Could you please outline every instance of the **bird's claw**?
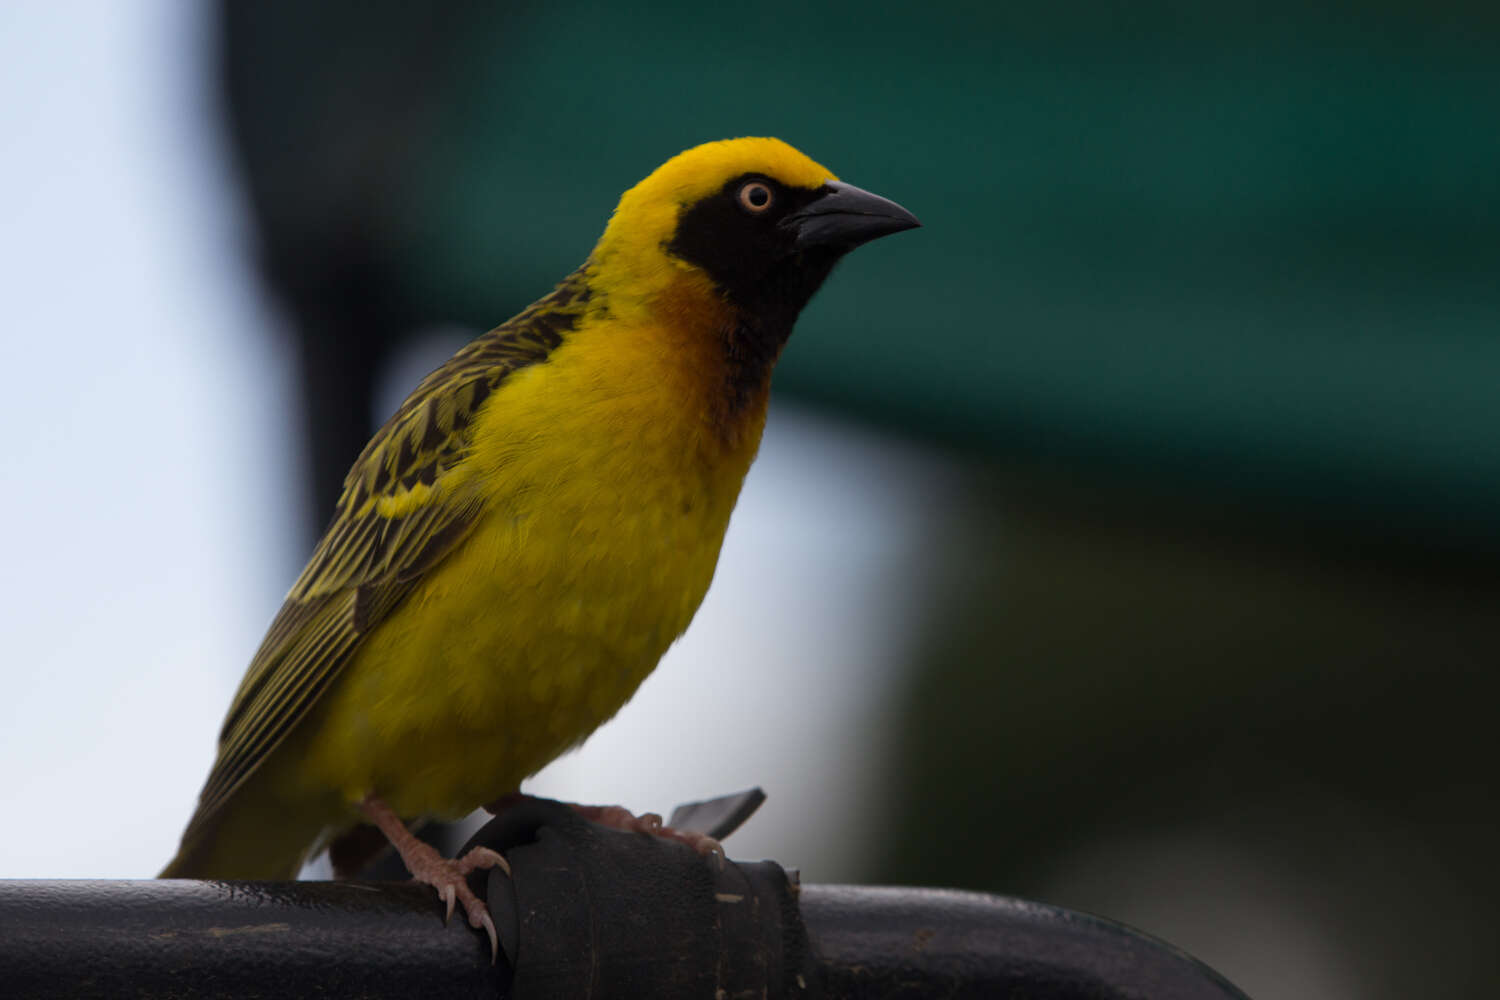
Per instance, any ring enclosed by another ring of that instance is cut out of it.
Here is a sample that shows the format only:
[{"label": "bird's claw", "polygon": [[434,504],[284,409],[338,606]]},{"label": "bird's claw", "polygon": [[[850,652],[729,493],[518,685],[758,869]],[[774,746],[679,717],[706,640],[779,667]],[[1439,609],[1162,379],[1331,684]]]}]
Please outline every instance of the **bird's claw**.
[{"label": "bird's claw", "polygon": [[722,843],[715,838],[699,832],[688,830],[680,830],[669,827],[662,827],[658,834],[683,843],[700,855],[715,857],[719,867],[722,871],[725,859],[725,853]]},{"label": "bird's claw", "polygon": [[715,838],[695,831],[664,827],[662,833],[691,847],[700,854],[722,853],[723,849],[722,844]]},{"label": "bird's claw", "polygon": [[498,955],[498,935],[491,917],[487,910],[481,914],[480,924],[474,924],[471,915],[471,925],[477,928],[481,925],[487,934],[491,947],[491,964],[495,965]]},{"label": "bird's claw", "polygon": [[508,876],[512,873],[508,862],[502,855],[492,849],[482,846],[476,846],[454,862],[459,874],[465,877],[473,871],[480,869],[485,869],[498,867]]},{"label": "bird's claw", "polygon": [[415,837],[406,827],[396,812],[376,795],[370,794],[359,805],[368,820],[378,827],[392,843],[415,881],[433,886],[444,904],[444,926],[448,924],[457,903],[462,903],[471,928],[485,930],[491,943],[491,965],[498,958],[498,936],[486,906],[468,886],[467,876],[476,870],[498,867],[510,875],[510,867],[502,855],[488,847],[475,847],[458,859],[445,859],[435,848]]},{"label": "bird's claw", "polygon": [[689,830],[680,830],[665,825],[662,817],[655,813],[645,813],[638,816],[621,806],[594,806],[573,804],[572,808],[586,819],[613,829],[656,836],[682,843],[701,855],[716,855],[721,869],[724,863],[724,849],[720,841],[705,834]]},{"label": "bird's claw", "polygon": [[467,885],[467,876],[474,871],[497,867],[509,874],[511,869],[504,857],[488,847],[475,847],[461,858],[452,860],[442,858],[434,852],[431,858],[414,859],[418,870],[413,871],[414,880],[434,886],[445,905],[444,924],[448,923],[457,905],[461,903],[465,911],[467,921],[472,928],[485,930],[491,946],[491,964],[498,959],[498,936],[487,906]]}]

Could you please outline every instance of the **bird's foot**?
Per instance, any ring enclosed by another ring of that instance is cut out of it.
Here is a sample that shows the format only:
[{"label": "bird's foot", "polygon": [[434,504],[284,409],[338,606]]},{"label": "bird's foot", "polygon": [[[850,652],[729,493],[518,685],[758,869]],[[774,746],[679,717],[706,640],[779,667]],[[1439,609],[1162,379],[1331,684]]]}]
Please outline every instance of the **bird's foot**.
[{"label": "bird's foot", "polygon": [[368,796],[360,807],[365,816],[385,833],[415,881],[433,886],[445,904],[444,923],[449,921],[457,903],[462,903],[470,927],[485,930],[490,942],[492,965],[498,956],[498,936],[487,906],[467,885],[467,876],[474,871],[498,867],[510,875],[509,865],[502,855],[488,847],[475,847],[458,859],[446,859],[434,848],[411,833],[397,815],[376,796]]},{"label": "bird's foot", "polygon": [[610,828],[626,832],[649,834],[682,843],[701,855],[717,857],[721,865],[725,856],[724,849],[720,841],[703,833],[689,830],[681,830],[665,825],[661,815],[654,813],[644,813],[638,816],[622,806],[616,805],[603,806],[568,803],[571,808],[585,819]]},{"label": "bird's foot", "polygon": [[[722,843],[716,838],[692,830],[681,830],[664,825],[662,817],[655,813],[645,813],[638,816],[620,805],[605,806],[565,803],[583,818],[607,827],[625,832],[649,834],[685,844],[701,855],[716,855],[722,866],[725,855]],[[493,814],[497,814],[528,796],[517,791],[488,804],[484,808]]]},{"label": "bird's foot", "polygon": [[717,839],[695,831],[679,830],[665,825],[661,815],[654,813],[644,813],[638,816],[620,805],[596,806],[569,803],[571,807],[584,818],[607,827],[627,832],[646,833],[683,843],[703,855],[717,854],[722,859],[724,852],[723,846]]},{"label": "bird's foot", "polygon": [[467,877],[472,871],[497,867],[509,874],[509,865],[500,854],[487,847],[475,847],[458,859],[446,859],[429,845],[423,844],[425,851],[419,850],[409,857],[403,854],[403,859],[414,880],[432,886],[445,904],[444,923],[449,921],[457,904],[462,903],[470,927],[485,930],[490,942],[493,964],[498,953],[498,936],[487,906],[468,886]]}]

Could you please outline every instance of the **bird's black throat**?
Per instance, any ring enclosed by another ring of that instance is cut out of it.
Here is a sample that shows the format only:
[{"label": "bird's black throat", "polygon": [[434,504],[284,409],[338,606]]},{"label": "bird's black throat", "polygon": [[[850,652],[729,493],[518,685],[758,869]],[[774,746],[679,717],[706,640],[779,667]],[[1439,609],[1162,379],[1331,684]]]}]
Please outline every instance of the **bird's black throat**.
[{"label": "bird's black throat", "polygon": [[[847,247],[815,247],[800,251],[793,247],[793,234],[777,223],[826,193],[821,189],[790,188],[755,174],[730,179],[721,190],[682,211],[673,239],[663,248],[669,253],[702,269],[733,308],[734,323],[725,333],[726,403],[733,414],[763,393],[771,371],[789,337],[799,313],[823,283]],[[753,175],[775,190],[775,203],[762,215],[748,215],[737,205],[733,193]]]},{"label": "bird's black throat", "polygon": [[841,255],[820,249],[786,258],[753,288],[725,293],[733,307],[734,324],[726,333],[726,396],[730,413],[736,413],[764,392],[773,368],[790,336],[800,312],[827,277]]}]

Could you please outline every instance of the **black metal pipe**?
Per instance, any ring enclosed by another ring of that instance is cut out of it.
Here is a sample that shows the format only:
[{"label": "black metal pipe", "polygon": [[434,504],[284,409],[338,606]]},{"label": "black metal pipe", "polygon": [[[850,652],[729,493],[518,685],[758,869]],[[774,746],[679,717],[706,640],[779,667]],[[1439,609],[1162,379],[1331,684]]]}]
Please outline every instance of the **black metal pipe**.
[{"label": "black metal pipe", "polygon": [[1178,949],[1124,925],[1093,916],[1020,899],[950,890],[808,885],[801,893],[800,914],[808,930],[824,995],[831,998],[942,997],[946,999],[1020,997],[1054,1000],[1246,1000],[1243,994],[1212,969]]},{"label": "black metal pipe", "polygon": [[426,887],[400,883],[148,881],[0,881],[0,997],[17,998],[151,997],[156,998],[429,997],[502,998],[510,972],[503,962],[491,967],[487,943],[458,917],[444,928],[434,892]]},{"label": "black metal pipe", "polygon": [[492,966],[487,941],[458,916],[445,928],[437,895],[422,885],[372,882],[0,881],[0,997],[459,997],[463,998],[760,997],[892,998],[1024,996],[1039,1000],[1244,1000],[1221,976],[1176,949],[1117,924],[1048,906],[987,895],[936,890],[809,886],[802,889],[775,862],[723,863],[658,838],[602,829],[556,803],[535,799],[505,812],[474,838],[505,853],[514,874],[476,873],[473,885],[486,891],[503,950]]}]

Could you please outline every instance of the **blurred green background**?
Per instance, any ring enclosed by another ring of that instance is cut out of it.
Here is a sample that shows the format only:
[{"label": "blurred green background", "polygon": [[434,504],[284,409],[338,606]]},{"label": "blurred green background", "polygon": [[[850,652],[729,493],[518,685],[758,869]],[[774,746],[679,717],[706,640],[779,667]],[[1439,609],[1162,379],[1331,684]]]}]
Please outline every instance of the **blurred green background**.
[{"label": "blurred green background", "polygon": [[[193,71],[162,78],[222,127],[260,270],[280,307],[301,407],[222,363],[124,365],[138,339],[74,317],[75,301],[122,316],[129,302],[98,291],[150,283],[127,254],[91,259],[96,217],[47,216],[86,290],[18,327],[88,337],[80,400],[168,371],[184,387],[180,414],[108,441],[145,403],[132,397],[74,428],[53,394],[6,417],[48,447],[12,464],[18,475],[86,453],[91,477],[119,494],[159,450],[174,470],[228,451],[225,495],[250,508],[196,501],[186,472],[147,475],[158,526],[118,499],[106,540],[140,540],[145,552],[114,569],[88,534],[101,519],[86,488],[68,529],[26,531],[8,607],[7,636],[26,632],[33,594],[67,612],[36,643],[74,660],[68,645],[114,602],[154,637],[111,641],[139,702],[104,698],[86,739],[50,723],[58,744],[28,743],[0,790],[94,783],[151,801],[148,784],[81,757],[71,780],[30,762],[96,743],[103,755],[156,739],[161,784],[171,756],[188,762],[164,792],[186,812],[213,723],[244,662],[191,636],[191,621],[232,632],[196,605],[128,606],[179,582],[239,611],[257,627],[275,607],[275,586],[225,587],[231,564],[195,575],[167,557],[197,516],[221,525],[297,518],[272,468],[297,442],[244,446],[213,422],[237,406],[264,418],[301,412],[309,516],[292,550],[305,551],[372,424],[454,340],[513,314],[583,260],[620,191],[684,146],[736,134],[779,134],[854,183],[901,201],[927,225],[854,254],[805,313],[778,373],[773,434],[748,486],[842,485],[841,508],[801,520],[740,509],[727,546],[768,524],[816,564],[766,549],[800,603],[838,613],[825,629],[792,637],[802,659],[729,671],[733,650],[713,651],[697,676],[722,687],[656,720],[661,773],[692,756],[702,781],[766,780],[771,803],[737,840],[804,867],[804,878],[952,885],[1029,896],[1122,919],[1188,948],[1259,998],[1481,996],[1495,993],[1497,783],[1492,762],[1500,581],[1500,7],[1481,3],[908,5],[808,6],[222,2],[188,55],[136,25],[197,4],[99,5],[48,49],[11,32],[8,67],[33,58],[48,89],[9,88],[1,112],[67,105],[70,53],[94,35]],[[55,149],[7,126],[11,158],[37,164],[26,191],[107,149],[129,106],[105,114]],[[718,617],[770,635],[786,624],[735,587],[778,596],[727,551],[714,592],[680,653]],[[49,718],[26,689],[71,675],[28,659],[12,722]],[[141,850],[164,860],[181,819],[140,808]],[[198,323],[205,310],[190,282],[162,280],[174,293],[158,327]],[[899,620],[886,665],[843,674],[832,656],[885,638]],[[176,189],[118,227],[133,232],[194,198],[194,182],[170,173]],[[85,203],[86,181],[16,200],[15,215]],[[252,524],[237,558],[292,578]],[[53,695],[71,711],[110,683],[104,670]],[[718,716],[770,688],[787,712]],[[10,503],[62,503],[28,478],[5,491]],[[654,679],[612,727],[631,725],[667,687]],[[139,448],[203,426],[200,451]],[[184,688],[198,700],[149,715],[155,693]],[[905,525],[902,542],[853,535],[879,523]],[[224,327],[256,326],[262,315],[240,302]],[[713,744],[685,735],[695,713],[718,731]],[[183,660],[215,679],[145,669]],[[23,355],[8,371],[51,370]],[[167,129],[145,141],[190,143]],[[182,343],[212,341],[207,322]]]},{"label": "blurred green background", "polygon": [[1072,3],[1011,11],[985,5],[723,8],[560,5],[410,11],[404,4],[230,7],[232,79],[257,206],[296,233],[305,255],[353,229],[409,313],[488,323],[530,300],[587,247],[622,186],[675,150],[721,134],[780,134],[861,184],[911,201],[932,232],[873,248],[812,307],[821,332],[787,355],[777,386],[884,423],[1002,454],[1058,459],[1143,482],[1221,491],[1386,534],[1497,544],[1500,444],[1493,435],[1497,258],[1500,252],[1500,131],[1494,127],[1500,14],[1490,5],[1217,5]]},{"label": "blurred green background", "polygon": [[[769,133],[791,140],[850,180],[907,204],[927,228],[862,250],[813,303],[776,378],[778,390],[937,450],[959,473],[960,497],[930,509],[938,571],[911,599],[924,621],[871,746],[881,819],[863,880],[961,886],[1028,895],[1128,920],[1189,947],[1259,996],[1477,996],[1494,990],[1496,784],[1491,756],[1500,577],[1500,9],[1491,4],[1115,4],[1083,1],[1016,8],[981,4],[500,6],[418,11],[405,4],[228,4],[223,40],[233,120],[272,275],[297,308],[309,358],[374,348],[367,289],[379,288],[387,339],[440,320],[483,327],[516,310],[579,261],[621,188],[674,151],[711,137]],[[367,427],[325,449],[317,474],[339,476]]]}]

